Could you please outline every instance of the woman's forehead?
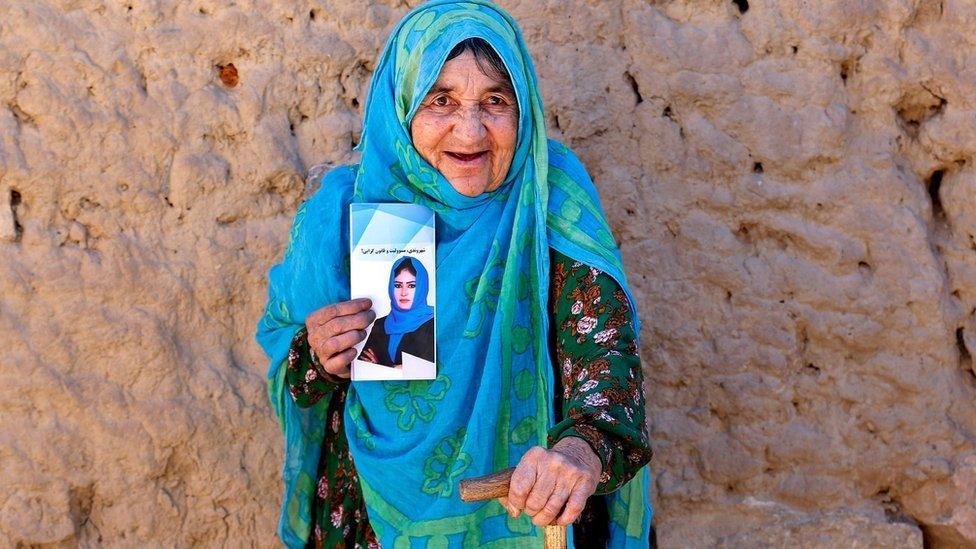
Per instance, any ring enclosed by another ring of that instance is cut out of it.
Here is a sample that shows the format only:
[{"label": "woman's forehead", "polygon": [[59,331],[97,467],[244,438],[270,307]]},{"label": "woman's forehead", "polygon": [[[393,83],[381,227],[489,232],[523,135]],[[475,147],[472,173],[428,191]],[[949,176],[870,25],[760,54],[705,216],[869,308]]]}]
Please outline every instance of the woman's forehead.
[{"label": "woman's forehead", "polygon": [[428,93],[438,93],[446,91],[454,91],[493,92],[511,91],[512,85],[507,78],[496,75],[488,74],[473,53],[469,51],[465,51],[460,55],[445,62],[438,77]]}]

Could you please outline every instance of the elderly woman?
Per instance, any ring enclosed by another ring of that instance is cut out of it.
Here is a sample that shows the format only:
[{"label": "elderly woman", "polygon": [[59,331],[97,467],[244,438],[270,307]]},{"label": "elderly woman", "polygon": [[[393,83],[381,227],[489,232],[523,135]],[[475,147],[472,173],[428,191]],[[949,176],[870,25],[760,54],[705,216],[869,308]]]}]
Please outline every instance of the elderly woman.
[{"label": "elderly woman", "polygon": [[[284,499],[278,533],[287,546],[542,546],[542,525],[573,523],[571,537],[580,546],[647,547],[651,515],[647,494],[649,457],[637,341],[638,319],[619,256],[595,190],[582,165],[566,147],[547,139],[535,72],[518,27],[508,14],[486,0],[435,0],[411,11],[395,29],[374,72],[366,109],[359,164],[337,168],[325,175],[319,191],[298,210],[283,262],[271,269],[268,308],[258,327],[258,339],[270,357],[269,394],[285,435]],[[437,288],[442,306],[437,315],[437,380],[348,383],[349,365],[375,316],[368,300],[349,300],[348,256],[336,253],[348,244],[348,205],[352,202],[403,202],[425,204],[437,213]],[[507,499],[462,504],[457,482],[516,465]]]}]

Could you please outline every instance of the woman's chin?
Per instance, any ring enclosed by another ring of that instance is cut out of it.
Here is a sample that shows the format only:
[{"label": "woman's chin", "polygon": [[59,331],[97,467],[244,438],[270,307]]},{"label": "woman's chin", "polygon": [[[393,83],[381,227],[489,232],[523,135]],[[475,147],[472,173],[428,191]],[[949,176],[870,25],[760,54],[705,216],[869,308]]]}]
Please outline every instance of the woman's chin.
[{"label": "woman's chin", "polygon": [[456,191],[461,194],[470,197],[476,197],[488,191],[490,184],[490,179],[483,174],[479,174],[471,175],[466,174],[462,175],[445,176]]}]

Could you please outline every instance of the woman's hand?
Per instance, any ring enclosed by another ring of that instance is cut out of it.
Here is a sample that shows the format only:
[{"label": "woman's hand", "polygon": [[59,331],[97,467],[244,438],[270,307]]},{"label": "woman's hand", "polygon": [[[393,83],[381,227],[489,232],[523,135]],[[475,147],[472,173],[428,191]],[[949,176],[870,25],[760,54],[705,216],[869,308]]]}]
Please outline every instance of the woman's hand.
[{"label": "woman's hand", "polygon": [[375,352],[372,348],[366,348],[360,356],[359,359],[368,362],[378,364],[379,362],[378,358]]},{"label": "woman's hand", "polygon": [[565,526],[576,520],[584,508],[587,498],[595,492],[602,472],[602,463],[586,441],[577,437],[562,438],[550,451],[536,445],[523,456],[512,475],[508,497],[500,500],[514,518],[523,510],[531,517],[534,524],[540,526],[556,524]]},{"label": "woman's hand", "polygon": [[309,345],[318,358],[327,373],[340,378],[350,378],[350,364],[356,357],[354,346],[366,338],[366,329],[377,317],[371,309],[371,300],[364,298],[354,300],[337,303],[324,307],[309,314],[306,320]]}]

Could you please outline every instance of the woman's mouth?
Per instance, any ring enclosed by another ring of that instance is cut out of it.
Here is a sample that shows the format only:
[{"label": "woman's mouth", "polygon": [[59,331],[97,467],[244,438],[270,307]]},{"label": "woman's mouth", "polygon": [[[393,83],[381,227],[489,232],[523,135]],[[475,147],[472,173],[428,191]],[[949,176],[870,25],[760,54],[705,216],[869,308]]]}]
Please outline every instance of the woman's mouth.
[{"label": "woman's mouth", "polygon": [[475,164],[487,157],[487,151],[481,151],[473,153],[464,153],[447,151],[446,154],[455,161],[462,164]]}]

